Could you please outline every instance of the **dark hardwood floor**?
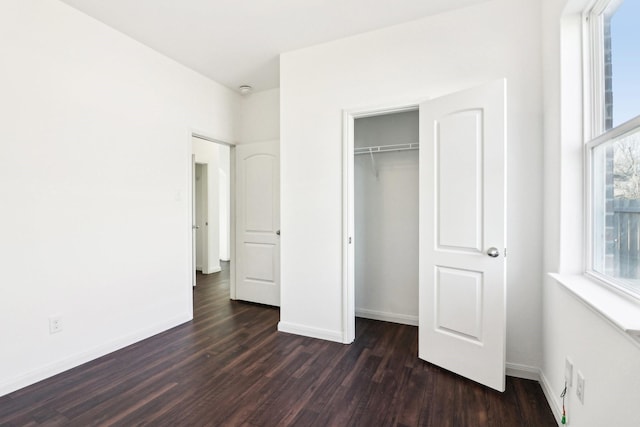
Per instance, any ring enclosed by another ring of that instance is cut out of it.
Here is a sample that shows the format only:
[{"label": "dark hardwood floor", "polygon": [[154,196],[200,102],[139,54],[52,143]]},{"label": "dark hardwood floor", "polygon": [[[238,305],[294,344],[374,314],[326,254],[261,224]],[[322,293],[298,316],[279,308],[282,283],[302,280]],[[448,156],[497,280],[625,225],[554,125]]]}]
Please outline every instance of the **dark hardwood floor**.
[{"label": "dark hardwood floor", "polygon": [[278,309],[228,300],[228,271],[208,276],[198,275],[198,285],[194,291],[195,313],[193,321],[44,381],[0,398],[0,426],[91,426],[95,425],[222,426],[432,426],[442,427],[491,426],[523,426],[540,427],[557,425],[538,384],[532,381],[508,378],[506,393],[498,393],[417,359],[417,328],[357,318],[357,339],[351,346],[280,333],[276,329],[279,313]]}]

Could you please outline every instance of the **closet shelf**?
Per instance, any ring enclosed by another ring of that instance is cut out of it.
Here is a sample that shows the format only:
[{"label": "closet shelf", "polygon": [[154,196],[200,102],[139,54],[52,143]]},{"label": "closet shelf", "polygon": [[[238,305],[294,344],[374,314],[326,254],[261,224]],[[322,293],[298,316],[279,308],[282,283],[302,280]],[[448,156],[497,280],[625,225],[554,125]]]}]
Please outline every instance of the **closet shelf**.
[{"label": "closet shelf", "polygon": [[364,147],[358,147],[354,148],[354,155],[369,154],[398,151],[414,150],[419,149],[419,143],[415,143],[395,144],[391,145],[387,145]]}]

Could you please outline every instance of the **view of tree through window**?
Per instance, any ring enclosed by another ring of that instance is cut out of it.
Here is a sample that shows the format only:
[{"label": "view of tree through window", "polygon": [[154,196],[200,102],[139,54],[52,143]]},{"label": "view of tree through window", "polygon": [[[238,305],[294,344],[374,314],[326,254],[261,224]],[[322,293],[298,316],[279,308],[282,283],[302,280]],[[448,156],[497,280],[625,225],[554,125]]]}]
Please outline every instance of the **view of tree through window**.
[{"label": "view of tree through window", "polygon": [[640,200],[640,134],[635,133],[617,141],[614,146],[613,173],[614,191],[613,195],[615,199],[635,200]]},{"label": "view of tree through window", "polygon": [[[640,294],[640,126],[616,137],[606,140],[592,149],[592,192],[593,240],[592,267],[594,271],[621,281],[623,285]],[[612,0],[603,16],[604,39],[602,44],[604,51],[604,64],[600,64],[604,71],[604,131],[610,131],[640,115],[640,24],[640,0]]]}]

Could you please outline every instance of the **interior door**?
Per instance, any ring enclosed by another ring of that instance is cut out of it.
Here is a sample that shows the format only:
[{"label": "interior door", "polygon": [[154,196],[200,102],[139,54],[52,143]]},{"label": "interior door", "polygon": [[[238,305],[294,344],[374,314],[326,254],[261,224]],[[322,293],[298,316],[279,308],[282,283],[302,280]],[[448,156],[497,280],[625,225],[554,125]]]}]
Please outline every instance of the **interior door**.
[{"label": "interior door", "polygon": [[280,306],[280,252],[279,237],[280,233],[279,196],[279,145],[277,141],[236,145],[236,299],[276,306]]},{"label": "interior door", "polygon": [[197,228],[196,219],[196,169],[195,154],[192,154],[191,172],[192,186],[192,192],[191,197],[192,207],[191,211],[192,215],[192,251],[191,255],[192,263],[192,286],[195,287],[196,285],[196,232]]},{"label": "interior door", "polygon": [[419,328],[419,357],[434,364],[500,391],[504,391],[505,383],[506,287],[506,159],[506,81],[500,80],[483,86],[431,100],[420,105],[420,147]]}]

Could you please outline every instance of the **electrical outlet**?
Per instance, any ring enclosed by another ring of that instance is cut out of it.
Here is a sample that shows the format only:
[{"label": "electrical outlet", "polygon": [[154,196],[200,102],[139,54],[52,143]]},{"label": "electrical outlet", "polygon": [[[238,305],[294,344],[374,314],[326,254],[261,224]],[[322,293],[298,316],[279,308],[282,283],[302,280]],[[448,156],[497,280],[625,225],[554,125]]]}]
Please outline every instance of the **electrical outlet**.
[{"label": "electrical outlet", "polygon": [[62,316],[57,315],[59,316],[51,316],[49,319],[49,328],[50,334],[52,334],[57,333],[62,331]]},{"label": "electrical outlet", "polygon": [[585,382],[583,374],[579,371],[578,370],[577,377],[577,381],[576,394],[581,404],[584,404],[584,396]]},{"label": "electrical outlet", "polygon": [[565,380],[567,387],[571,387],[572,385],[573,371],[573,364],[570,358],[568,357],[567,356],[565,363]]}]

